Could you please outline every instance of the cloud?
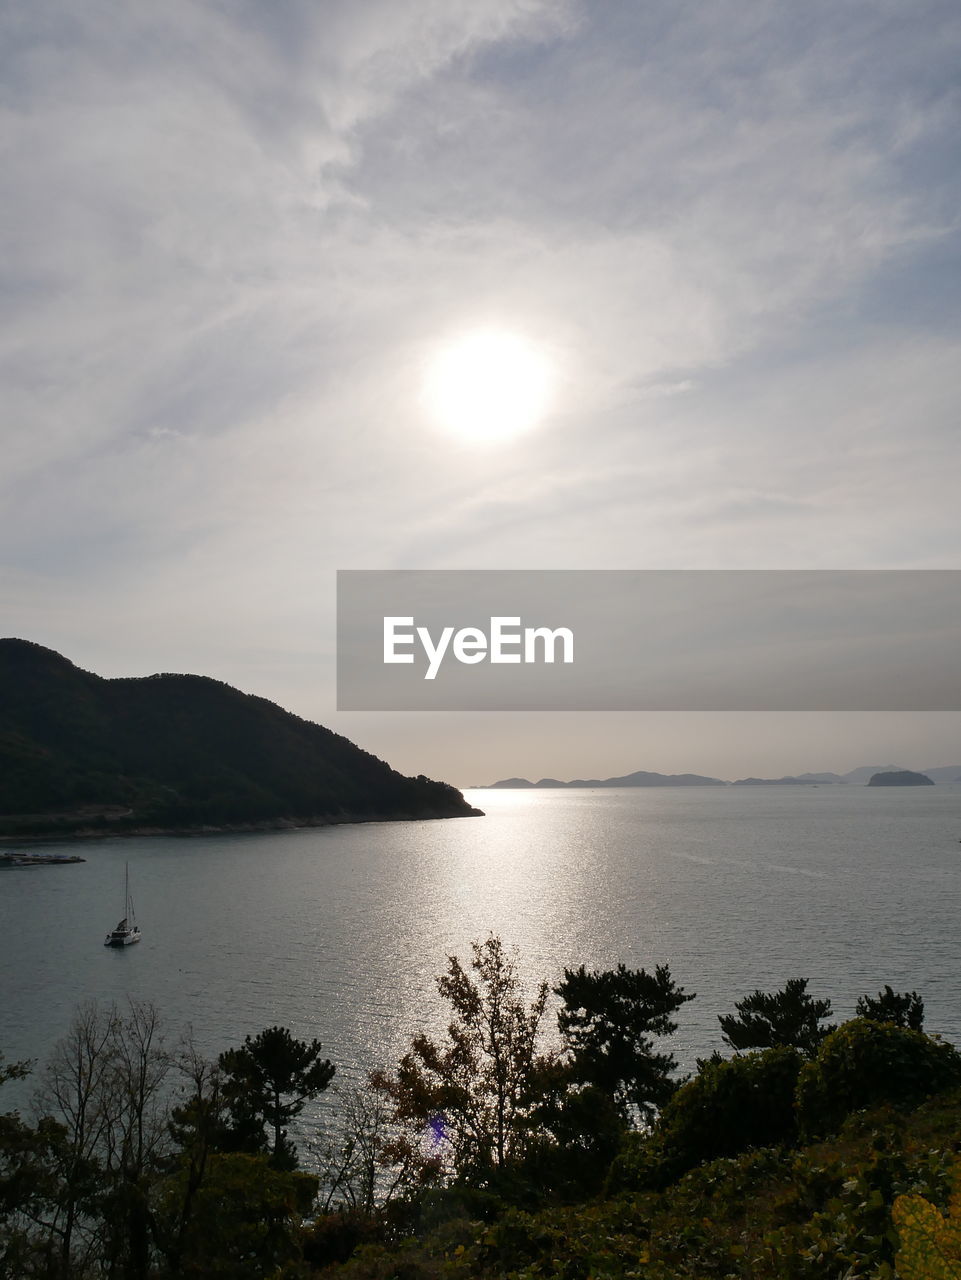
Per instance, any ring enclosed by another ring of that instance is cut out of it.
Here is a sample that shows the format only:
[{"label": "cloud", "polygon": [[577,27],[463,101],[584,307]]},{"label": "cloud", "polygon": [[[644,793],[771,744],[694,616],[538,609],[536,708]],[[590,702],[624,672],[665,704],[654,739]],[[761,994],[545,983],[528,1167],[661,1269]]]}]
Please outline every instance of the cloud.
[{"label": "cloud", "polygon": [[[596,5],[528,0],[346,0],[115,5],[39,0],[0,17],[5,203],[0,359],[6,401],[0,529],[19,631],[42,625],[66,647],[109,612],[134,649],[177,652],[195,668],[219,654],[297,652],[329,627],[329,587],[335,567],[792,565],[943,565],[952,558],[958,528],[950,481],[958,332],[948,281],[957,258],[956,71],[961,25],[953,4],[924,0],[909,13],[889,0],[788,7],[723,0],[709,6]],[[483,322],[518,328],[545,346],[559,368],[560,394],[552,420],[508,449],[479,453],[441,435],[418,406],[421,366],[444,337]]]}]

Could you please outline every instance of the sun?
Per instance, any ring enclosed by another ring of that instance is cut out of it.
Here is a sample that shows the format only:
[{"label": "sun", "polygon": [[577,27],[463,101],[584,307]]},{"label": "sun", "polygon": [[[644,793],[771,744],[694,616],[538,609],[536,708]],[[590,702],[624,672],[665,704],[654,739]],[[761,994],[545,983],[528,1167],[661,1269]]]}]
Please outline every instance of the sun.
[{"label": "sun", "polygon": [[442,426],[466,439],[480,442],[505,440],[536,426],[547,411],[551,387],[551,367],[544,353],[528,339],[507,330],[479,330],[464,335],[441,348],[427,365],[424,383],[424,401],[432,417]]}]

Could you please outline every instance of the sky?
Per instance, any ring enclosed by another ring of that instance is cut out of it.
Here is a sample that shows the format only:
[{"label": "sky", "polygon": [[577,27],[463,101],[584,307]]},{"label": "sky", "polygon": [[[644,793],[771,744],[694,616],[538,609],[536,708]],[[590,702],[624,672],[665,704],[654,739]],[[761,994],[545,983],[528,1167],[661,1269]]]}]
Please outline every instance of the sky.
[{"label": "sky", "polygon": [[[603,776],[645,769],[735,777],[895,763],[919,768],[961,761],[961,716],[955,713],[337,713],[334,680],[336,569],[958,569],[959,266],[961,13],[953,0],[664,3],[560,0],[143,0],[8,1],[0,6],[2,177],[0,632],[39,641],[106,677],[183,670],[214,676],[337,729],[401,769],[469,785],[508,776]],[[539,422],[506,438],[480,442],[439,422],[424,399],[425,371],[465,333],[518,334],[551,369],[551,394]]]}]

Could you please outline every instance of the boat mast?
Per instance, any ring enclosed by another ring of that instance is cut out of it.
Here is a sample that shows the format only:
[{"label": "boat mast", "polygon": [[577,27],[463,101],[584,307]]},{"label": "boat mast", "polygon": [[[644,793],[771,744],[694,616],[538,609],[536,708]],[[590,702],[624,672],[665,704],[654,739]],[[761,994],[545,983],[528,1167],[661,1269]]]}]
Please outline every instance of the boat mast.
[{"label": "boat mast", "polygon": [[136,930],[137,927],[136,923],[135,910],[132,898],[129,892],[129,862],[125,864],[125,890],[126,898],[125,909],[128,926],[131,930]]}]

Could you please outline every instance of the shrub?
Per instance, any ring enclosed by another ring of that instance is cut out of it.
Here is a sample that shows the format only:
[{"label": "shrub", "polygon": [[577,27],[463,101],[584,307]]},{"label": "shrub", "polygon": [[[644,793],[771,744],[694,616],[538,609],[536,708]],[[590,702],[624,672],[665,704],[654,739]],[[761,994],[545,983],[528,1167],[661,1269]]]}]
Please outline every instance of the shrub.
[{"label": "shrub", "polygon": [[814,1060],[804,1065],[798,1079],[796,1099],[799,1127],[804,1134],[814,1137],[837,1132],[847,1115],[868,1107],[887,1103],[908,1109],[926,1099],[961,1082],[961,1054],[949,1044],[932,1039],[918,1031],[865,1019],[853,1019],[828,1035]]},{"label": "shrub", "polygon": [[771,1146],[792,1141],[795,1135],[794,1096],[802,1061],[797,1049],[780,1047],[717,1061],[706,1061],[697,1075],[683,1085],[665,1107],[657,1127],[668,1155],[684,1169],[716,1158],[737,1155],[751,1148]]},{"label": "shrub", "polygon": [[732,1157],[754,1148],[775,1146],[793,1141],[796,1135],[794,1096],[803,1057],[795,1048],[780,1047],[729,1058],[702,1061],[699,1073],[680,1087],[664,1108],[652,1137],[628,1142],[613,1167],[609,1181],[610,1190],[640,1190],[664,1187],[697,1165],[724,1157]]},{"label": "shrub", "polygon": [[952,1280],[961,1274],[961,1162],[956,1167],[954,1188],[946,1216],[922,1196],[915,1194],[900,1195],[894,1203],[893,1216],[901,1247],[896,1257],[898,1274],[906,1280]]}]

